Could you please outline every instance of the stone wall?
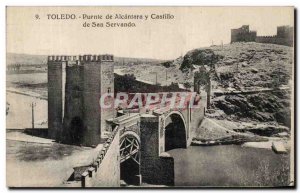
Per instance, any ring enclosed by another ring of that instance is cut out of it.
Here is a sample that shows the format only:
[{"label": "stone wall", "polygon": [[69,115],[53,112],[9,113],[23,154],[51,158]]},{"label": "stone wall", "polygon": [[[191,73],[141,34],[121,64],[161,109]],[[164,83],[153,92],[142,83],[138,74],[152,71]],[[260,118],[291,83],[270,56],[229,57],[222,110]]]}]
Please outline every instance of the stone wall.
[{"label": "stone wall", "polygon": [[63,124],[63,130],[62,141],[73,143],[82,144],[83,126],[83,115],[84,109],[82,97],[83,97],[83,75],[82,77],[83,70],[83,66],[75,65],[67,65],[66,72],[67,74],[66,78],[65,101],[65,110]]},{"label": "stone wall", "polygon": [[[101,86],[100,90],[101,94],[108,93],[114,94],[114,64],[111,62],[102,62],[100,71],[101,75],[100,78]],[[113,108],[105,109],[101,108],[100,110],[101,118],[100,122],[101,130],[101,135],[102,137],[106,137],[106,133],[109,132],[109,124],[108,126],[106,120],[109,119],[116,117],[116,113],[114,108],[112,107]],[[113,101],[114,101],[114,97],[110,97],[109,99],[107,96],[107,98],[110,102],[108,103],[113,104],[114,104]]]},{"label": "stone wall", "polygon": [[120,159],[119,150],[120,152],[119,145],[119,130],[115,129],[113,132],[111,137],[107,139],[107,140],[104,145],[104,147],[100,154],[93,164],[84,172],[82,173],[81,186],[82,187],[119,187],[120,185]]},{"label": "stone wall", "polygon": [[191,144],[193,137],[195,137],[195,133],[199,127],[200,125],[200,124],[204,118],[205,113],[206,101],[200,101],[200,108],[195,108],[190,110],[190,133],[189,133],[190,135],[187,142],[188,146]]},{"label": "stone wall", "polygon": [[157,184],[170,185],[174,185],[174,161],[172,157],[165,155],[159,156],[159,117],[153,115],[149,115],[145,114],[146,115],[142,115],[141,120],[140,126],[141,132],[141,171],[142,181],[149,184]]},{"label": "stone wall", "polygon": [[275,36],[259,36],[257,37],[256,38],[256,42],[261,43],[280,44],[279,45],[293,46],[293,39],[285,38],[283,38]]},{"label": "stone wall", "polygon": [[61,62],[62,61],[48,61],[48,122],[49,132],[48,134],[50,138],[56,139],[60,136],[62,128],[63,117],[64,107],[64,95],[65,73],[65,68],[66,64]]},{"label": "stone wall", "polygon": [[251,42],[255,41],[256,35],[257,34],[256,31],[250,31],[249,29],[249,25],[244,25],[240,28],[236,29],[232,29],[231,32],[231,42],[242,42],[240,41],[247,42]]},{"label": "stone wall", "polygon": [[48,56],[48,81],[49,85],[48,92],[48,107],[49,137],[57,139],[64,143],[72,143],[81,144],[85,146],[96,146],[101,141],[101,136],[107,129],[106,120],[115,117],[115,113],[113,109],[102,109],[99,103],[101,95],[107,92],[114,93],[114,78],[113,74],[114,62],[112,55],[86,55],[82,56]]},{"label": "stone wall", "polygon": [[278,26],[277,29],[277,34],[273,36],[257,36],[256,31],[250,31],[248,25],[244,25],[240,28],[236,29],[231,29],[231,43],[234,42],[251,42],[266,43],[284,45],[289,46],[293,46],[294,42],[294,27],[286,26]]},{"label": "stone wall", "polygon": [[100,118],[101,120],[100,105],[99,103],[101,95],[100,85],[101,77],[101,72],[100,68],[102,63],[88,61],[83,64],[84,65],[83,80],[84,78],[83,85],[83,98],[82,98],[84,105],[83,113],[84,127],[84,135],[83,140],[85,143],[85,145],[97,145],[100,141],[101,132]]}]

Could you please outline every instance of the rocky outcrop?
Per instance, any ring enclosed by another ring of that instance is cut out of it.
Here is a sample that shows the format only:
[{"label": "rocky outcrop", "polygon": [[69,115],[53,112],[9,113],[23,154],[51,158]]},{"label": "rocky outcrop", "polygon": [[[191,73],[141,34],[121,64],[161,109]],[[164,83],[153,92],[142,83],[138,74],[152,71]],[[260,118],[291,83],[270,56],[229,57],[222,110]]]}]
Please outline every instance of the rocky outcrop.
[{"label": "rocky outcrop", "polygon": [[224,145],[233,144],[240,145],[246,142],[264,142],[269,140],[267,139],[262,137],[256,136],[237,135],[232,135],[232,136],[225,137],[214,139],[208,139],[194,138],[192,142],[192,145],[210,146],[213,145]]},{"label": "rocky outcrop", "polygon": [[288,127],[271,125],[259,125],[252,127],[248,127],[240,129],[234,129],[234,131],[239,132],[244,132],[242,133],[249,132],[258,135],[263,136],[267,136],[269,137],[273,136],[280,137],[288,137],[290,131]]},{"label": "rocky outcrop", "polygon": [[289,94],[288,91],[278,91],[280,90],[268,93],[261,93],[245,95],[239,94],[235,95],[231,95],[221,96],[214,98],[212,102],[214,108],[222,110],[230,118],[238,120],[239,119],[247,119],[254,120],[262,122],[275,121],[288,127],[290,127],[290,114],[291,114]]}]

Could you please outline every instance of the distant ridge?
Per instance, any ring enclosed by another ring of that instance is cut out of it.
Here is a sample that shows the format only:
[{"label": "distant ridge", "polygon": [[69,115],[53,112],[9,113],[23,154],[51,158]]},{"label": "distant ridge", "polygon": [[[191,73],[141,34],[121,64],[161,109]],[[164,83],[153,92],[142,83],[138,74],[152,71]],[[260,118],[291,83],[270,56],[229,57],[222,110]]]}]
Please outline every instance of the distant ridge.
[{"label": "distant ridge", "polygon": [[45,55],[35,55],[23,54],[11,53],[7,53],[6,56],[6,64],[9,65],[19,64],[26,65],[46,65],[47,63],[47,56]]},{"label": "distant ridge", "polygon": [[[22,65],[46,65],[47,63],[47,55],[33,55],[27,54],[11,53],[7,53],[6,58],[6,64],[9,65],[21,64]],[[114,60],[115,58],[116,65],[125,65],[133,63],[133,64],[144,63],[153,64],[157,64],[165,61],[163,60],[154,59],[144,58],[138,58],[120,57],[115,57]]]}]

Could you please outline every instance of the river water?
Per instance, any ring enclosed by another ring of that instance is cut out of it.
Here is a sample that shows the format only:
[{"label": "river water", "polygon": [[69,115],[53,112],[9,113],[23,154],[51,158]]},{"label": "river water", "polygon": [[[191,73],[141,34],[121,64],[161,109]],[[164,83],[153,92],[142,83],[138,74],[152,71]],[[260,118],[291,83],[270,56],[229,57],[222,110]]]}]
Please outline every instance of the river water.
[{"label": "river water", "polygon": [[175,167],[175,186],[256,186],[277,186],[288,185],[289,171],[289,154],[276,154],[271,150],[246,147],[242,147],[238,145],[222,145],[218,146],[191,146],[186,149],[174,149],[167,152],[174,157]]}]

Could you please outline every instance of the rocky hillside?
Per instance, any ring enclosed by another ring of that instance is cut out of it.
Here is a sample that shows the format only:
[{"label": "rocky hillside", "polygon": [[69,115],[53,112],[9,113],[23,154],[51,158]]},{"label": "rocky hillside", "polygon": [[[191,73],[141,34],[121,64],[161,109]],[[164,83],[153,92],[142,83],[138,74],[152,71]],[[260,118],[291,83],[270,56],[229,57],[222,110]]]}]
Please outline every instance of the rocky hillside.
[{"label": "rocky hillside", "polygon": [[232,87],[238,90],[256,87],[263,87],[267,88],[274,87],[281,85],[287,85],[292,76],[293,54],[293,48],[285,46],[269,44],[265,44],[250,42],[252,43],[235,43],[222,46],[212,46],[208,48],[204,48],[192,50],[185,55],[180,67],[182,71],[187,71],[198,65],[214,65],[216,74],[214,78],[217,82],[217,86],[224,88]]},{"label": "rocky hillside", "polygon": [[[225,119],[233,121],[242,121],[247,122],[251,121],[285,125],[290,128],[291,114],[291,91],[292,85],[293,53],[293,48],[279,45],[254,43],[235,43],[222,46],[212,46],[208,48],[195,49],[190,51],[184,56],[179,68],[186,74],[197,67],[206,65],[212,69],[211,75],[213,83],[212,92],[220,91],[247,91],[251,90],[258,91],[262,90],[262,92],[233,94],[221,95],[215,96],[212,100],[212,108],[219,113],[212,115],[218,119]],[[279,90],[285,85],[286,90]],[[266,92],[265,89],[272,90]]]},{"label": "rocky hillside", "polygon": [[284,91],[278,90],[278,91],[262,93],[242,95],[243,94],[235,95],[229,95],[217,97],[212,100],[212,109],[219,109],[224,112],[217,116],[218,119],[226,119],[236,121],[242,121],[247,122],[251,121],[262,122],[272,122],[272,124],[275,122],[285,126],[290,127],[291,125],[291,112],[290,105],[291,100],[289,91]]}]

